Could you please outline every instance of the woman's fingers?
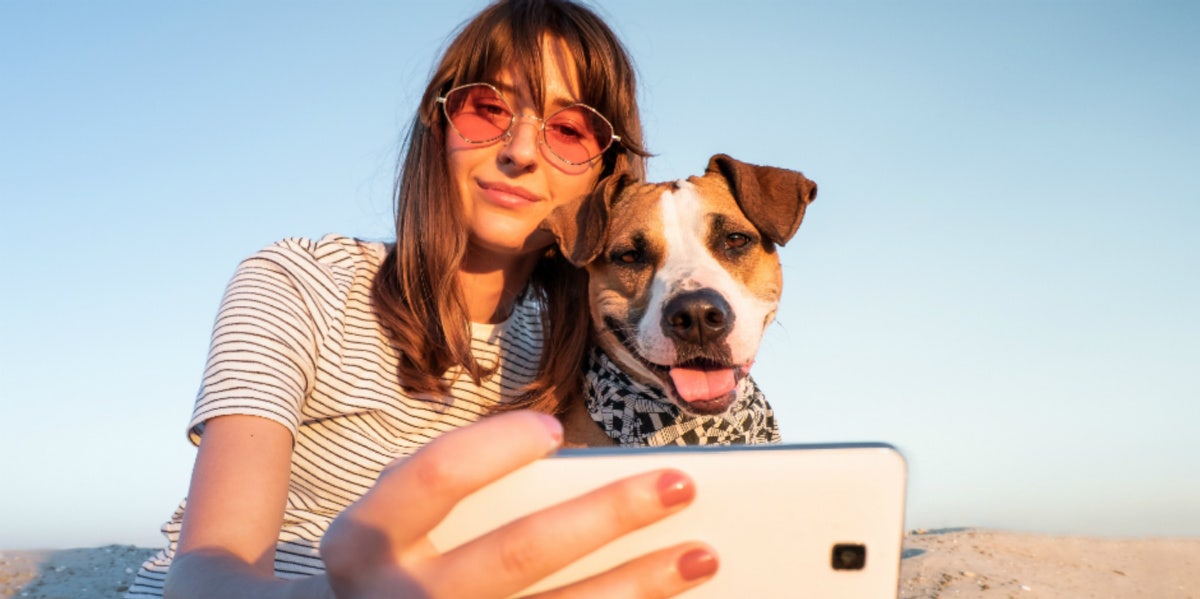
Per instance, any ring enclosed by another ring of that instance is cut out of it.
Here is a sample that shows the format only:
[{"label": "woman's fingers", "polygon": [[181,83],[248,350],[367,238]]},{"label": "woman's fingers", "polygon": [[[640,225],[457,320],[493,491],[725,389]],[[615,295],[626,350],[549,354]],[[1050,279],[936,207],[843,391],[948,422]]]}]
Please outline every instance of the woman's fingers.
[{"label": "woman's fingers", "polygon": [[558,447],[562,440],[562,425],[552,416],[524,411],[498,415],[442,435],[406,459],[399,460],[383,471],[375,485],[353,508],[355,520],[361,523],[378,524],[396,550],[422,537],[435,527],[461,499],[518,468],[546,455]]},{"label": "woman's fingers", "polygon": [[518,468],[545,455],[561,444],[562,427],[553,417],[531,412],[514,412],[496,416],[442,435],[406,459],[398,460],[386,468],[369,491],[334,520],[322,538],[321,553],[331,585],[341,596],[405,596],[400,589],[420,589],[431,582],[417,574],[418,564],[430,559],[438,561],[436,553],[425,537],[463,497]]},{"label": "woman's fingers", "polygon": [[719,563],[715,551],[707,545],[693,542],[670,547],[629,561],[610,570],[569,585],[531,596],[526,599],[607,599],[613,597],[651,599],[671,597],[706,582],[716,573]]},{"label": "woman's fingers", "polygon": [[[458,593],[462,596],[506,595],[517,592],[620,536],[659,520],[685,507],[694,498],[695,490],[692,481],[681,472],[674,470],[659,470],[629,477],[522,518],[448,552],[429,574],[437,579],[459,581]],[[488,572],[487,577],[479,577],[478,572]],[[668,572],[672,566],[659,564]]]},{"label": "woman's fingers", "polygon": [[[440,594],[469,597],[510,596],[618,537],[681,510],[695,498],[694,484],[683,472],[661,469],[623,479],[512,522],[440,556],[425,537],[463,497],[548,453],[561,444],[562,428],[554,418],[530,412],[516,412],[496,416],[442,435],[410,457],[386,468],[370,491],[336,518],[322,541],[322,553],[333,588],[355,596],[393,595],[397,589],[441,589]],[[564,596],[616,596],[669,597],[706,580],[716,569],[715,554],[704,545],[687,544],[654,552],[561,589]]]}]

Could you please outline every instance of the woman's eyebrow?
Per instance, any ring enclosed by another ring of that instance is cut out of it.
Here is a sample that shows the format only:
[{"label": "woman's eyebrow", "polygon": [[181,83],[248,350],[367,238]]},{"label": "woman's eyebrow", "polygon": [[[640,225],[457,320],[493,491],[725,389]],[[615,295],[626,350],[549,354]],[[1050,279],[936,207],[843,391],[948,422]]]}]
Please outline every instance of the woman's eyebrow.
[{"label": "woman's eyebrow", "polygon": [[516,96],[516,89],[513,85],[492,80],[491,85],[497,89],[506,96]]},{"label": "woman's eyebrow", "polygon": [[[548,103],[551,108],[559,109],[581,103],[581,101],[570,97],[557,96],[549,99]],[[492,85],[504,95],[506,99],[514,100],[517,96],[516,87],[510,84],[498,82],[493,82]]]}]

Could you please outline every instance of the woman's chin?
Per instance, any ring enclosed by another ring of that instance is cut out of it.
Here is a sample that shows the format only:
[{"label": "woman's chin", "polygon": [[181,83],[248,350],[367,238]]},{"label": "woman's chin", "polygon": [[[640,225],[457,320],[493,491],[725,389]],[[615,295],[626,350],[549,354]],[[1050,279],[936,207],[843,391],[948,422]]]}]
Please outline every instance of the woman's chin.
[{"label": "woman's chin", "polygon": [[539,256],[554,243],[554,237],[545,231],[519,232],[505,235],[503,231],[494,229],[488,231],[486,235],[478,235],[472,234],[469,240],[471,247],[469,254],[490,255],[497,258],[508,257],[515,259],[533,256]]}]

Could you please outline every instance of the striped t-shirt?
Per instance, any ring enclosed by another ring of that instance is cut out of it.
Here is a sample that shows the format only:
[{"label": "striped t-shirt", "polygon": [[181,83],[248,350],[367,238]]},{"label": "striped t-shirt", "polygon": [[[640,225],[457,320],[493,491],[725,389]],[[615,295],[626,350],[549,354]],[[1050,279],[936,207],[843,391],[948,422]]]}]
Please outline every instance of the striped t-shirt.
[{"label": "striped t-shirt", "polygon": [[[296,578],[324,572],[318,549],[322,534],[337,515],[366,492],[387,463],[410,454],[440,434],[482,418],[497,402],[514,399],[516,392],[536,375],[543,338],[539,310],[533,302],[520,303],[506,322],[494,325],[473,324],[473,353],[484,366],[497,365],[496,374],[477,387],[457,366],[446,374],[452,390],[449,397],[413,397],[399,386],[394,368],[398,358],[370,307],[370,286],[386,254],[385,245],[330,235],[319,240],[291,239],[278,242],[242,262],[229,284],[216,319],[209,356],[187,435],[197,445],[207,419],[233,414],[261,416],[287,426],[295,441],[284,521],[276,549],[275,572],[280,578]],[[179,536],[186,499],[162,527],[169,545],[143,565],[125,597],[159,597]]]}]

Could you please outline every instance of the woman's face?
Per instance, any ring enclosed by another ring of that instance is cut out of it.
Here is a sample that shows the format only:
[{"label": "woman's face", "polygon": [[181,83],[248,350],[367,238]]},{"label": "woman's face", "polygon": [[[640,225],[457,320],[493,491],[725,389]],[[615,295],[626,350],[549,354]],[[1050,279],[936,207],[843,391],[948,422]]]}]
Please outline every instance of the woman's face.
[{"label": "woman's face", "polygon": [[553,243],[553,236],[536,228],[554,208],[582,197],[594,189],[602,168],[602,160],[597,159],[585,165],[573,166],[559,160],[541,142],[541,122],[533,117],[542,118],[563,106],[580,102],[575,70],[563,44],[549,40],[543,44],[544,64],[543,80],[545,105],[534,107],[529,82],[510,71],[502,71],[492,84],[503,93],[517,118],[508,138],[485,144],[470,144],[449,127],[445,135],[449,171],[458,188],[469,233],[471,257],[476,260],[489,255],[502,260],[509,260],[542,250]]}]

